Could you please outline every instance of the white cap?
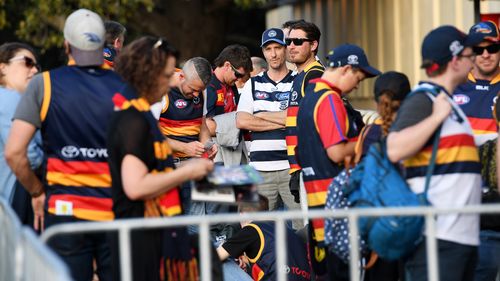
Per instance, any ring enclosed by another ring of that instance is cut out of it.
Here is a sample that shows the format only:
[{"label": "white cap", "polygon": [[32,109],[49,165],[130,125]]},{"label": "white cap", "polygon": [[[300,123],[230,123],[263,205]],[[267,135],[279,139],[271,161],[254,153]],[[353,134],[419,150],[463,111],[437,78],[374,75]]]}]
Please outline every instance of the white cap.
[{"label": "white cap", "polygon": [[92,65],[100,65],[103,63],[102,50],[105,40],[105,30],[103,22],[99,15],[87,9],[79,9],[68,16],[65,23],[64,30],[64,37],[71,47],[71,53],[77,65],[85,66]]}]

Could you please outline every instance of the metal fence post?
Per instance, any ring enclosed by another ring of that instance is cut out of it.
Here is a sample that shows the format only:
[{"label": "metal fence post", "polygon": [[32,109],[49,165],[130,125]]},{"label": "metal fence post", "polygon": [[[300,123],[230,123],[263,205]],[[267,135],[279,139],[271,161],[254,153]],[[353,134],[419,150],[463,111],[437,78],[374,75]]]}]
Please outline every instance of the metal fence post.
[{"label": "metal fence post", "polygon": [[210,254],[211,247],[210,242],[209,223],[204,220],[199,223],[199,247],[200,251],[201,273],[201,281],[211,281],[211,253]]},{"label": "metal fence post", "polygon": [[275,235],[276,259],[276,263],[277,281],[287,281],[287,270],[292,270],[286,266],[287,253],[286,242],[286,235],[285,222],[282,217],[278,216],[275,223],[276,223],[275,229],[276,231]]},{"label": "metal fence post", "polygon": [[437,243],[435,235],[435,216],[433,212],[428,212],[425,216],[426,237],[427,263],[428,275],[429,281],[439,281],[439,271],[437,249]]},{"label": "metal fence post", "polygon": [[131,249],[130,228],[125,226],[121,226],[119,230],[119,243],[120,263],[121,271],[120,269],[121,276],[121,280],[126,281],[132,281],[132,274],[133,274],[131,258],[132,253]]},{"label": "metal fence post", "polygon": [[350,281],[360,281],[360,271],[359,267],[360,257],[358,249],[359,249],[359,242],[358,235],[359,237],[358,222],[358,215],[355,213],[350,213],[348,217],[349,222],[348,226],[350,235],[349,234],[350,250]]}]

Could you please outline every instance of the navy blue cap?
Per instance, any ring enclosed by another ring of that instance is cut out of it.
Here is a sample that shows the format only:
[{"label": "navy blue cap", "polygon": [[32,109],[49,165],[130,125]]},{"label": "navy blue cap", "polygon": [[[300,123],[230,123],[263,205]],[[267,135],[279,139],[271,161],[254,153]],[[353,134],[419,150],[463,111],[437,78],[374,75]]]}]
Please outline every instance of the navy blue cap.
[{"label": "navy blue cap", "polygon": [[[479,44],[482,40],[483,36],[477,33],[467,35],[453,26],[445,25],[437,28],[428,33],[423,40],[421,52],[423,61],[428,61],[442,65],[450,61],[454,56],[458,56],[466,47],[470,47]],[[422,66],[423,67],[427,67],[427,64]]]},{"label": "navy blue cap", "polygon": [[268,43],[273,42],[275,42],[281,45],[286,46],[285,41],[285,37],[284,33],[281,29],[277,28],[272,28],[265,31],[264,31],[262,35],[261,46],[262,47]]},{"label": "navy blue cap", "polygon": [[469,35],[478,34],[481,36],[483,41],[487,40],[488,41],[496,43],[500,42],[498,26],[492,21],[482,21],[472,26],[469,31]]},{"label": "navy blue cap", "polygon": [[339,46],[338,46],[329,52],[327,56],[328,63],[327,66],[330,67],[339,67],[347,65],[350,65],[354,67],[359,68],[369,77],[373,77],[381,74],[381,72],[374,68],[369,65],[368,60],[365,53],[362,48],[356,45],[348,44],[344,44]]}]

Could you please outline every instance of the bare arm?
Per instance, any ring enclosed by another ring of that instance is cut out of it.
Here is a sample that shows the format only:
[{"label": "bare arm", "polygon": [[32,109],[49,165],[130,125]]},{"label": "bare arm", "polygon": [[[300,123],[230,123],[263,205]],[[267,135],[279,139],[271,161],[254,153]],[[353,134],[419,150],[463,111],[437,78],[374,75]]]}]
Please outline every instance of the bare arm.
[{"label": "bare arm", "polygon": [[422,148],[443,121],[447,118],[451,111],[451,104],[448,102],[446,94],[442,93],[435,99],[433,106],[433,111],[431,115],[415,125],[408,127],[398,132],[390,132],[387,139],[387,151],[389,159],[393,162],[397,162],[412,156],[422,149]]},{"label": "bare arm", "polygon": [[356,142],[342,142],[327,148],[327,154],[328,156],[333,162],[343,164],[344,162],[345,157],[350,156],[354,156],[354,149],[356,145]]},{"label": "bare arm", "polygon": [[211,140],[211,133],[207,125],[206,121],[206,117],[203,117],[200,129],[199,139],[201,143],[205,144],[207,141]]},{"label": "bare arm", "polygon": [[17,119],[13,121],[12,126],[5,150],[5,156],[7,162],[17,178],[30,194],[37,193],[43,189],[43,185],[32,170],[30,164],[27,154],[29,144],[36,131],[36,127],[25,121]]},{"label": "bare arm", "polygon": [[237,128],[242,129],[259,132],[262,131],[268,131],[277,129],[281,129],[285,128],[284,124],[279,124],[269,121],[268,121],[246,112],[241,111],[237,113],[236,124]]},{"label": "bare arm", "polygon": [[222,246],[221,244],[216,250],[220,260],[223,261],[230,257],[230,255]]},{"label": "bare arm", "polygon": [[210,136],[215,137],[216,135],[215,130],[216,132],[216,127],[217,127],[216,123],[213,119],[213,118],[208,117],[210,118],[204,118],[206,126],[207,127],[210,134]]},{"label": "bare arm", "polygon": [[[202,143],[205,149],[206,144],[212,141],[212,136],[211,138],[210,132],[207,125],[206,124],[205,117],[203,117],[203,120],[201,125],[199,138],[201,143]],[[208,157],[209,159],[213,159],[216,155],[218,151],[218,148],[216,144],[213,144],[207,152],[208,152]]]},{"label": "bare arm", "polygon": [[29,143],[36,131],[36,127],[25,121],[17,119],[13,121],[10,133],[5,149],[5,157],[8,164],[19,181],[28,192],[33,195],[32,202],[34,215],[34,230],[44,229],[44,210],[43,208],[45,200],[43,185],[31,168],[27,153]]},{"label": "bare arm", "polygon": [[255,116],[263,119],[280,125],[285,126],[287,114],[287,111],[285,110],[286,111],[268,112],[261,112],[254,114]]},{"label": "bare arm", "polygon": [[140,159],[133,155],[127,154],[123,159],[121,166],[121,171],[124,193],[132,200],[144,200],[153,198],[158,196],[174,187],[179,185],[188,180],[199,180],[213,169],[213,162],[207,159],[196,159],[190,160],[180,167],[170,172],[154,174],[148,172],[147,166]]},{"label": "bare arm", "polygon": [[185,154],[189,157],[201,157],[204,151],[204,146],[201,142],[197,141],[194,141],[187,143],[173,139],[167,137],[167,141],[172,150],[177,152],[181,152]]}]

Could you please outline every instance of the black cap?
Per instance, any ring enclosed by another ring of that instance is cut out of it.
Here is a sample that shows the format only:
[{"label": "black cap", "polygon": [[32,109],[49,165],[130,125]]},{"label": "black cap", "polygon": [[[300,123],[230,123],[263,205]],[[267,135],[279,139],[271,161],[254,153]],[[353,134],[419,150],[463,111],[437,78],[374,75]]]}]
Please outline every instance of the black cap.
[{"label": "black cap", "polygon": [[378,102],[380,96],[387,91],[392,93],[392,100],[403,100],[411,90],[410,83],[406,75],[402,73],[394,71],[390,71],[382,74],[378,77],[375,82],[374,87],[375,100]]}]

